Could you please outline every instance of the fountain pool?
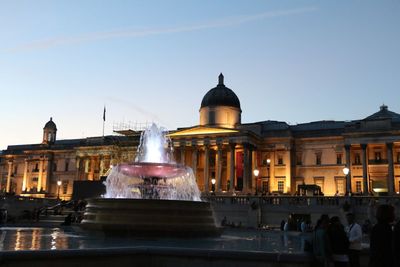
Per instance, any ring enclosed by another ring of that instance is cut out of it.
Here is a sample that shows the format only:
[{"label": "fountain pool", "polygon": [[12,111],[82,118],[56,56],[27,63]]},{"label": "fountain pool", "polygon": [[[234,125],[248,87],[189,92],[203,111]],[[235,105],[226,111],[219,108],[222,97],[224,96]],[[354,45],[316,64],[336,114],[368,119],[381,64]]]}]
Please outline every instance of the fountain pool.
[{"label": "fountain pool", "polygon": [[193,237],[216,236],[220,234],[220,230],[216,226],[210,203],[201,201],[200,194],[192,168],[173,162],[173,147],[165,129],[154,125],[143,131],[135,162],[126,164],[119,164],[113,168],[106,180],[106,193],[104,198],[90,199],[87,204],[83,220],[81,224],[84,229],[100,231],[111,234],[116,234],[136,236],[153,236],[157,237],[166,236],[189,238]]}]

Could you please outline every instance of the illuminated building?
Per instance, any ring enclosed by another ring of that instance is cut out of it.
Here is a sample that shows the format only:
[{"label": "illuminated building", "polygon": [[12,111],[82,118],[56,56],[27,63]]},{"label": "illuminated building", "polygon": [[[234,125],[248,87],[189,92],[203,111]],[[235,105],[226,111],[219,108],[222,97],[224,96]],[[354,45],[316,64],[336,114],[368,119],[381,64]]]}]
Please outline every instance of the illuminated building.
[{"label": "illuminated building", "polygon": [[[382,105],[379,111],[363,119],[350,121],[320,121],[294,125],[290,125],[285,122],[269,120],[251,123],[241,123],[241,104],[235,93],[224,85],[224,76],[220,74],[218,85],[207,92],[201,102],[199,126],[180,128],[169,133],[174,146],[176,161],[192,167],[201,191],[210,192],[212,188],[211,180],[215,179],[215,190],[216,194],[249,193],[282,193],[295,194],[299,185],[308,184],[317,184],[325,195],[344,194],[348,192],[355,194],[385,193],[392,195],[400,191],[400,115],[389,110],[387,106]],[[133,161],[141,133],[132,130],[118,131],[119,135],[67,140],[56,140],[57,127],[51,118],[43,130],[43,141],[39,144],[10,146],[0,154],[0,172],[1,190],[18,194],[42,197],[46,196],[55,197],[57,193],[57,181],[62,180],[61,198],[67,199],[71,198],[73,182],[77,180],[97,180],[106,173],[111,164]],[[349,172],[346,176],[342,170],[349,167]],[[254,168],[259,170],[257,177],[253,173]]]}]

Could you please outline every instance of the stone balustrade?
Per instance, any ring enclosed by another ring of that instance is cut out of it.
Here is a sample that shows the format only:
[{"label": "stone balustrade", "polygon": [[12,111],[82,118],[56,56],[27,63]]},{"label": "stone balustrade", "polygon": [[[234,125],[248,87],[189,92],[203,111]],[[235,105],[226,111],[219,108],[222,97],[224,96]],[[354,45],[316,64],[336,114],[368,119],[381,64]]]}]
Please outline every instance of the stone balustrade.
[{"label": "stone balustrade", "polygon": [[239,196],[209,195],[203,197],[204,200],[219,204],[227,204],[249,205],[255,201],[261,205],[267,205],[312,206],[338,206],[343,207],[344,205],[357,206],[363,206],[383,204],[391,204],[395,206],[400,205],[400,196],[381,197],[367,196],[359,196],[345,197],[341,196],[337,197],[309,196]]},{"label": "stone balustrade", "polygon": [[209,201],[212,205],[217,223],[221,221],[225,216],[229,221],[241,226],[255,228],[266,225],[275,227],[279,225],[282,220],[287,220],[290,214],[294,214],[310,216],[312,222],[315,224],[321,214],[327,214],[331,216],[339,216],[344,224],[346,220],[344,215],[348,212],[352,212],[356,215],[356,219],[361,223],[368,219],[373,223],[375,222],[375,216],[376,208],[381,204],[390,204],[394,206],[396,211],[396,217],[400,217],[400,196],[381,197],[367,196],[336,197],[312,196],[264,196],[242,195],[231,196],[225,195],[210,195],[202,197],[205,201]]}]

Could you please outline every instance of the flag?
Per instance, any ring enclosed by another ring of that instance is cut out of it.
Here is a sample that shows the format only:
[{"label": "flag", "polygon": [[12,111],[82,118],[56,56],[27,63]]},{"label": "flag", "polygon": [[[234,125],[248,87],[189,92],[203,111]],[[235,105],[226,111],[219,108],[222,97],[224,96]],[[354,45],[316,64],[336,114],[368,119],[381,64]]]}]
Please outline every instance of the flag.
[{"label": "flag", "polygon": [[106,109],[104,105],[103,116],[103,121],[107,120],[106,119]]}]

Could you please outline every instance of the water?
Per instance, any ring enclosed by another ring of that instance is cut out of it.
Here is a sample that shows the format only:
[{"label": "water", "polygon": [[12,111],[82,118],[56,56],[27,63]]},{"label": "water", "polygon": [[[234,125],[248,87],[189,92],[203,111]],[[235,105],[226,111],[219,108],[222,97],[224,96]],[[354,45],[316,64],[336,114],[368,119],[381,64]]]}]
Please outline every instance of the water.
[{"label": "water", "polygon": [[143,131],[137,153],[137,156],[134,163],[128,164],[119,164],[112,169],[105,182],[106,190],[105,198],[153,199],[174,200],[200,201],[200,191],[198,188],[195,177],[191,168],[176,163],[173,158],[173,147],[165,129],[152,124],[149,128]]},{"label": "water", "polygon": [[145,246],[158,247],[189,248],[221,250],[222,251],[242,251],[265,252],[288,253],[294,254],[303,253],[304,249],[304,240],[310,239],[310,235],[293,232],[262,231],[242,229],[225,229],[223,235],[217,238],[191,239],[192,240],[178,239],[138,239],[128,238],[106,237],[98,236],[76,231],[74,229],[50,228],[14,227],[2,227],[0,230],[0,251],[41,250],[58,250],[79,249],[129,247]]},{"label": "water", "polygon": [[165,163],[174,163],[173,154],[173,147],[170,139],[167,135],[167,130],[162,127],[157,127],[157,125],[153,123],[149,128],[145,129],[142,133],[140,143],[138,148],[137,155],[135,162]]}]

